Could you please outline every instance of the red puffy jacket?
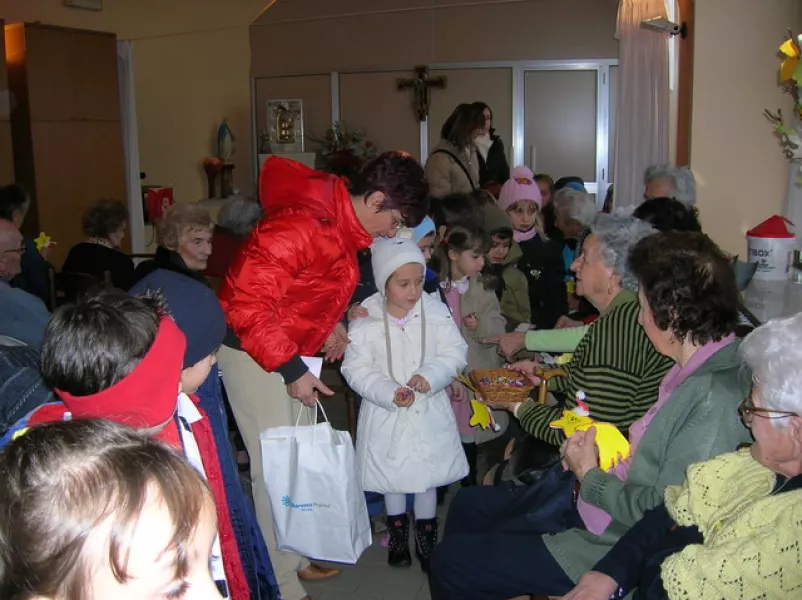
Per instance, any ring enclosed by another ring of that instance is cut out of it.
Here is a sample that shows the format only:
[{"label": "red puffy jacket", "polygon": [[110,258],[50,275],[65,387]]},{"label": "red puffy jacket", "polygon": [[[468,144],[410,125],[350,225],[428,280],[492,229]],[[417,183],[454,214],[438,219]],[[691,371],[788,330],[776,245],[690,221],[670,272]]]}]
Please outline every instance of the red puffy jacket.
[{"label": "red puffy jacket", "polygon": [[265,370],[272,372],[298,361],[298,356],[316,354],[343,315],[359,278],[357,251],[369,247],[373,239],[355,216],[350,195],[339,177],[312,170],[297,162],[272,156],[265,162],[260,175],[260,197],[266,213],[231,266],[219,291],[219,297],[230,325],[244,350]]}]

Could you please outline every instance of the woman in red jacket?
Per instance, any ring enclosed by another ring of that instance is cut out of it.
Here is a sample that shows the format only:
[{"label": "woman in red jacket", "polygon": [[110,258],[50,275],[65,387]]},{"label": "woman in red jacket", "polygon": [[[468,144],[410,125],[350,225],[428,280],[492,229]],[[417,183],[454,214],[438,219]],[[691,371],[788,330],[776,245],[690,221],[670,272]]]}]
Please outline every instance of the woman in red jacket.
[{"label": "woman in red jacket", "polygon": [[337,571],[317,567],[298,555],[277,551],[269,502],[263,482],[259,433],[271,427],[291,425],[303,404],[313,407],[318,392],[329,396],[333,392],[308,370],[301,357],[314,355],[323,350],[331,360],[342,355],[348,338],[340,321],[358,281],[357,251],[368,248],[376,236],[393,237],[400,227],[417,225],[426,214],[428,187],[422,166],[406,152],[387,152],[372,160],[349,185],[334,175],[317,172],[291,160],[271,156],[265,163],[260,174],[259,190],[266,217],[260,221],[229,270],[219,292],[230,329],[218,356],[232,409],[250,455],[254,502],[259,523],[266,540],[284,600],[302,600],[307,597],[300,580],[321,579],[333,576]]}]

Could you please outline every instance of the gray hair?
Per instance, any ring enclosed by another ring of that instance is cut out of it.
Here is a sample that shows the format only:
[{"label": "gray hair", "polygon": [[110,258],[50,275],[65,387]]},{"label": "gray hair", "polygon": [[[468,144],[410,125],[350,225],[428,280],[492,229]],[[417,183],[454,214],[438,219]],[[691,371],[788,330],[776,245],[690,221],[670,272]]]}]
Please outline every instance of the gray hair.
[{"label": "gray hair", "polygon": [[576,221],[584,228],[589,227],[595,218],[598,211],[595,202],[590,194],[569,188],[563,188],[554,193],[553,202],[555,206],[555,210],[560,212],[565,218]]},{"label": "gray hair", "polygon": [[[791,317],[770,320],[750,333],[741,344],[739,351],[744,364],[752,371],[752,381],[759,389],[762,408],[798,413],[802,415],[802,369],[798,368],[802,360],[802,346],[799,342],[802,337],[802,312]],[[787,425],[788,419],[772,419],[774,425],[779,427]]]},{"label": "gray hair", "polygon": [[640,240],[658,232],[650,224],[620,210],[616,210],[612,213],[599,213],[590,227],[591,233],[601,245],[602,258],[607,266],[621,279],[621,288],[637,292],[638,282],[635,276],[631,271],[629,265],[629,257],[630,251]]},{"label": "gray hair", "polygon": [[233,196],[226,199],[219,212],[217,220],[219,226],[230,231],[236,235],[244,237],[250,232],[261,217],[263,213],[261,205],[254,199],[250,197],[237,196]]},{"label": "gray hair", "polygon": [[695,204],[696,200],[696,184],[694,176],[691,170],[687,167],[679,167],[669,164],[656,164],[648,167],[645,172],[644,179],[644,184],[647,185],[651,182],[657,180],[670,180],[672,184],[673,192],[670,196],[683,203],[689,205]]}]

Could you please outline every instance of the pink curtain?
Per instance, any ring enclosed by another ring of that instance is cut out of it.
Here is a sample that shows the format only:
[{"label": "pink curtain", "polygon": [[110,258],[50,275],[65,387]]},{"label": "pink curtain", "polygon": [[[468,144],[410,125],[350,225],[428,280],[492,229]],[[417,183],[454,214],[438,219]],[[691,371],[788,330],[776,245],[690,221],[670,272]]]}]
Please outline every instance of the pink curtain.
[{"label": "pink curtain", "polygon": [[643,197],[643,174],[648,165],[668,162],[669,134],[669,78],[668,35],[642,29],[639,24],[646,19],[658,16],[668,17],[664,0],[620,0],[616,36],[619,41],[618,97],[617,102],[617,125],[615,133],[615,207],[639,205]]}]

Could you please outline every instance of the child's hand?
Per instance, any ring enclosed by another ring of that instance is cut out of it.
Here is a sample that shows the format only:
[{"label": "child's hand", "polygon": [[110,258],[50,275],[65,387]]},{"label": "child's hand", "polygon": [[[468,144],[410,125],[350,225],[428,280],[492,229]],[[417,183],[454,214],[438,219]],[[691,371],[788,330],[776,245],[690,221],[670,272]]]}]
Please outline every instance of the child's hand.
[{"label": "child's hand", "polygon": [[406,387],[400,387],[395,392],[393,401],[395,405],[401,408],[405,408],[410,406],[414,403],[415,399],[415,394],[410,388]]},{"label": "child's hand", "polygon": [[428,393],[431,389],[429,382],[425,378],[420,375],[414,375],[407,383],[407,387],[408,387],[417,392],[422,393]]},{"label": "child's hand", "polygon": [[463,402],[467,399],[467,395],[466,390],[463,384],[456,381],[451,384],[452,400],[456,402]]},{"label": "child's hand", "polygon": [[479,323],[478,318],[475,313],[471,314],[463,317],[463,323],[468,330],[472,331],[476,331]]}]

